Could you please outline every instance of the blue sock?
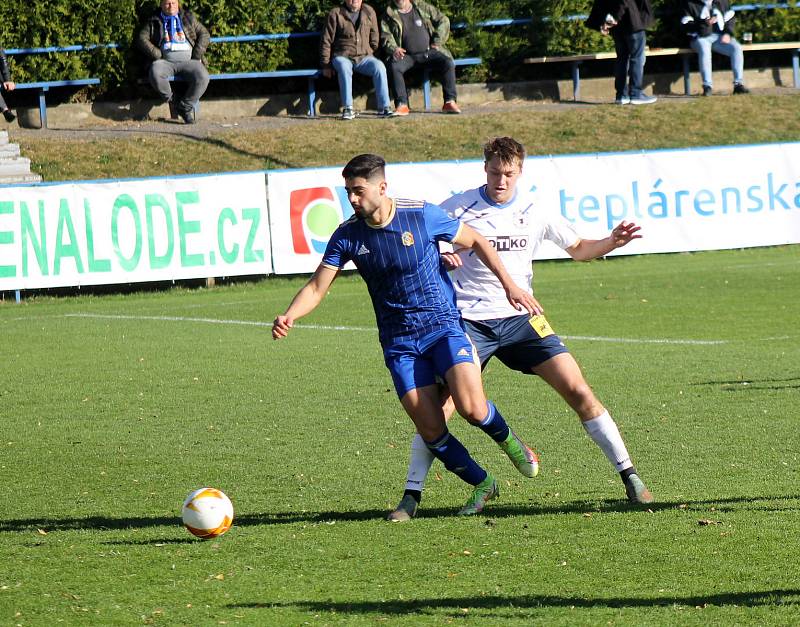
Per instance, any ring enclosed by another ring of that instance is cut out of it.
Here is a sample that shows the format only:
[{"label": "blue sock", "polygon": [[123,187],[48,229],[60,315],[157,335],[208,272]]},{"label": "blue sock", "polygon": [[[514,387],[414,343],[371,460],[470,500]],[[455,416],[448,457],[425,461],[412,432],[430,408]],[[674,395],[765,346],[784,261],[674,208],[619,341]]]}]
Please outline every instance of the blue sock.
[{"label": "blue sock", "polygon": [[477,485],[487,478],[487,472],[471,458],[470,454],[460,441],[447,431],[435,442],[425,442],[428,448],[436,458],[442,461],[446,469],[452,472],[464,481],[473,486]]},{"label": "blue sock", "polygon": [[499,443],[505,441],[509,434],[510,430],[503,417],[491,401],[487,401],[488,414],[481,423],[477,426],[490,436],[494,441]]}]

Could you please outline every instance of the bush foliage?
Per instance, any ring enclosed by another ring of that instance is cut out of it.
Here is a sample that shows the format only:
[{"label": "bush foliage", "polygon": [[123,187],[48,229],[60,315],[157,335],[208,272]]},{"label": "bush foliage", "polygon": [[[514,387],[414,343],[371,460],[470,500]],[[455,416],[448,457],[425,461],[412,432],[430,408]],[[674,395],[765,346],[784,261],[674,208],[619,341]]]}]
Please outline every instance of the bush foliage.
[{"label": "bush foliage", "polygon": [[[19,55],[12,58],[12,72],[17,82],[96,76],[102,79],[102,91],[109,94],[127,90],[142,73],[141,60],[131,46],[141,21],[158,7],[156,0],[49,0],[45,3],[30,3],[21,11],[17,2],[0,4],[0,18],[4,25],[3,47],[16,48],[117,43],[117,48],[100,47],[79,52]],[[481,56],[485,63],[467,70],[467,77],[474,80],[509,80],[517,75],[524,56],[569,54],[613,49],[611,40],[587,29],[579,17],[587,15],[592,0],[436,0],[437,4],[459,28],[454,28],[450,45],[456,56]],[[240,0],[188,0],[183,4],[197,15],[214,36],[318,31],[328,10],[335,5],[329,0],[271,0],[265,3]],[[208,56],[211,72],[234,72],[317,66],[317,37],[246,43],[220,43],[211,45]],[[758,42],[800,39],[800,14],[796,0],[791,0],[787,9],[761,8],[739,13],[739,31],[753,31]],[[660,19],[649,38],[650,45],[673,46],[686,44],[679,30],[680,0],[653,0]],[[531,18],[530,24],[499,27],[478,27],[482,20],[508,18]],[[372,4],[379,12],[389,0],[378,0]]]}]

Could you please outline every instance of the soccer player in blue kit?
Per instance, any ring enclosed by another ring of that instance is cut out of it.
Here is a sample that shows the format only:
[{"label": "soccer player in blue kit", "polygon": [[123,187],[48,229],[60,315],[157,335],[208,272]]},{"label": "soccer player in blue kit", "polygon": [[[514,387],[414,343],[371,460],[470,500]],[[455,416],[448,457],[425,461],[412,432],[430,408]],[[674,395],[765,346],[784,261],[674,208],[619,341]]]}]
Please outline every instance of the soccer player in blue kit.
[{"label": "soccer player in blue kit", "polygon": [[[502,287],[483,263],[470,251],[458,249],[444,254],[454,284],[458,306],[483,367],[494,355],[509,368],[528,374],[536,374],[557,391],[577,414],[585,430],[620,474],[629,502],[640,504],[650,503],[653,499],[634,466],[615,422],[585,380],[577,363],[542,315],[529,316],[507,305]],[[453,196],[442,203],[442,208],[450,215],[471,226],[494,244],[504,265],[517,285],[530,286],[533,278],[532,261],[536,247],[545,240],[553,242],[576,260],[590,260],[604,255],[640,237],[638,225],[622,221],[607,237],[599,240],[581,239],[566,220],[533,207],[530,197],[517,189],[525,154],[524,147],[511,137],[499,137],[484,145],[486,184]],[[416,514],[426,476],[434,459],[414,436],[405,492],[397,508],[388,515],[388,521],[407,522]],[[452,404],[444,408],[446,416],[452,414]]]},{"label": "soccer player in blue kit", "polygon": [[342,173],[355,215],[339,226],[330,238],[322,260],[312,277],[296,294],[284,314],[275,318],[272,331],[274,340],[286,337],[295,320],[315,310],[344,266],[352,260],[367,285],[374,309],[385,360],[401,402],[427,449],[450,471],[475,488],[459,515],[473,515],[483,510],[486,503],[500,494],[495,479],[472,458],[466,448],[447,429],[437,376],[447,383],[456,411],[496,441],[522,475],[533,478],[538,472],[538,458],[513,432],[495,406],[484,395],[479,366],[456,305],[453,287],[440,258],[438,241],[472,249],[501,284],[510,307],[534,316],[542,310],[529,291],[515,285],[490,243],[472,228],[445,214],[438,206],[422,201],[389,198],[385,176],[385,161],[379,155],[365,154],[352,158]]}]

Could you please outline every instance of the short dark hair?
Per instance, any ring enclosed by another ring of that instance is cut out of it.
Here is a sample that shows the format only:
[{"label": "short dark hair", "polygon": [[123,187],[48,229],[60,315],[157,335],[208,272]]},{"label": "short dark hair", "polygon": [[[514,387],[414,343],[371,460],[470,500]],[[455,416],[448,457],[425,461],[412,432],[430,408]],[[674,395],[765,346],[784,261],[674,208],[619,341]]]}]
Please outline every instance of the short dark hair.
[{"label": "short dark hair", "polygon": [[362,178],[369,180],[378,176],[385,179],[385,168],[386,162],[381,156],[373,154],[361,154],[353,158],[347,163],[342,172],[342,176],[346,179]]},{"label": "short dark hair", "polygon": [[518,142],[510,137],[495,137],[484,145],[484,157],[487,164],[494,156],[498,157],[503,164],[510,164],[517,160],[521,166],[525,157],[525,148]]}]

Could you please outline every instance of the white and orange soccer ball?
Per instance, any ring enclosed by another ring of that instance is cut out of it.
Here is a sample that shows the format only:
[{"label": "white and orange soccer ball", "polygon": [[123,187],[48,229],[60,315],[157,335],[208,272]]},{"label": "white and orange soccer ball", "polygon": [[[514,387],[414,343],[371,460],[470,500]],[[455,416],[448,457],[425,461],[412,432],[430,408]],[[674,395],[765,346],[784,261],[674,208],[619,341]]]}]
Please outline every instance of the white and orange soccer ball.
[{"label": "white and orange soccer ball", "polygon": [[191,492],[185,500],[182,507],[182,520],[184,525],[191,534],[203,539],[209,539],[219,537],[230,529],[233,521],[233,506],[229,498],[220,490],[208,487],[204,487]]}]

